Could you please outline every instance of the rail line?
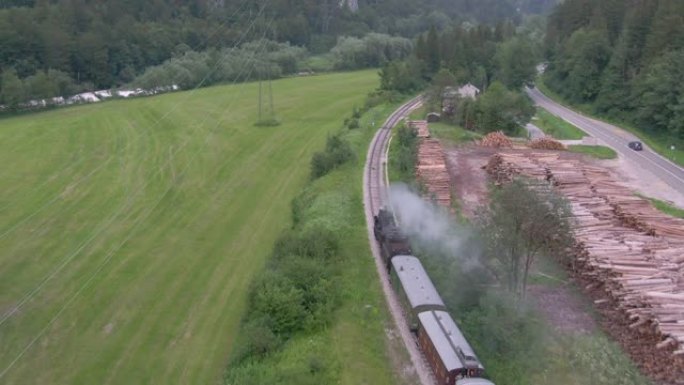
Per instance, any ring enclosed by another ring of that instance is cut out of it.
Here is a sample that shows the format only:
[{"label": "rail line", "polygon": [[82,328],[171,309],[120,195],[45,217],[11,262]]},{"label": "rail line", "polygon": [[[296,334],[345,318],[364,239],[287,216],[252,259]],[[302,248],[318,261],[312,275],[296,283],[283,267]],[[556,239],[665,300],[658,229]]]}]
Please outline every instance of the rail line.
[{"label": "rail line", "polygon": [[389,277],[382,260],[380,251],[373,234],[373,218],[380,208],[389,203],[388,186],[386,171],[388,145],[392,128],[412,111],[422,105],[422,97],[420,96],[407,102],[391,114],[375,135],[369,147],[365,166],[363,182],[365,212],[368,230],[368,235],[377,270],[385,297],[396,328],[409,355],[417,377],[422,385],[432,385],[436,382],[418,345],[417,340],[409,330],[408,324],[398,299],[389,282]]}]

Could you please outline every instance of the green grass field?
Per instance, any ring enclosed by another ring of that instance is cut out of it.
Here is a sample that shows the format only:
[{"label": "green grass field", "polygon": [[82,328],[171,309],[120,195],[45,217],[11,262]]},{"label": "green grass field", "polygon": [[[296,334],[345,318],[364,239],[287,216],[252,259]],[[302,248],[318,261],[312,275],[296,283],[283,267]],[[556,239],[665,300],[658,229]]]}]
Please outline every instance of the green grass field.
[{"label": "green grass field", "polygon": [[537,112],[532,121],[532,123],[539,127],[545,134],[552,136],[557,139],[563,140],[567,139],[574,140],[582,139],[586,134],[578,128],[550,113],[543,108],[537,107]]},{"label": "green grass field", "polygon": [[256,116],[257,84],[216,87],[149,98],[69,108],[0,120],[0,201],[0,384],[203,384],[220,382],[245,305],[245,294],[253,275],[260,271],[279,232],[290,225],[290,201],[308,180],[310,155],[324,146],[327,134],[341,126],[341,120],[378,82],[376,70],[362,72],[280,80],[272,84],[277,111],[283,124],[277,127],[253,127]]},{"label": "green grass field", "polygon": [[571,152],[580,153],[599,159],[613,159],[617,158],[617,153],[612,149],[608,147],[602,146],[576,145],[570,145],[567,149]]},{"label": "green grass field", "polygon": [[455,144],[473,141],[481,138],[482,134],[473,131],[469,131],[459,126],[449,124],[440,122],[435,123],[430,123],[429,128],[431,136],[441,140],[448,144]]}]

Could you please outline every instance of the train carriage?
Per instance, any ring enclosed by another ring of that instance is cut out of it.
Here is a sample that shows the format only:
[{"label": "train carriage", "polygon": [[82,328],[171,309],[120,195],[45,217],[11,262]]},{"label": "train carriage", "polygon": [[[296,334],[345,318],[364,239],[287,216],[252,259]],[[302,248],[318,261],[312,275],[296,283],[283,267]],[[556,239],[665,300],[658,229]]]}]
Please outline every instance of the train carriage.
[{"label": "train carriage", "polygon": [[489,381],[480,377],[484,375],[484,368],[477,358],[474,352],[461,332],[451,317],[446,311],[432,310],[418,313],[419,324],[418,335],[419,343],[425,354],[437,378],[439,384],[452,385],[494,385]]},{"label": "train carriage", "polygon": [[411,330],[416,331],[418,327],[418,314],[424,311],[431,310],[447,310],[442,300],[419,259],[413,256],[398,255],[391,259],[391,274],[390,278],[395,289],[395,292],[399,293],[402,304],[405,308],[407,314],[410,314],[409,320],[409,326]]}]

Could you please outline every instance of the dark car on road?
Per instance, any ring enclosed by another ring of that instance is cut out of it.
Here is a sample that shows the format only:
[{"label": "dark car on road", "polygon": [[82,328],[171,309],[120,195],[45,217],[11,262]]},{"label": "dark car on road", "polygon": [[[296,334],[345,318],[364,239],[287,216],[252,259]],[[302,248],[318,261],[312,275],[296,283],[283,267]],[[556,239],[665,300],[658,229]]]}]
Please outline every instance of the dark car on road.
[{"label": "dark car on road", "polygon": [[628,147],[636,151],[640,151],[643,150],[643,146],[641,142],[637,141],[633,141],[628,143]]}]

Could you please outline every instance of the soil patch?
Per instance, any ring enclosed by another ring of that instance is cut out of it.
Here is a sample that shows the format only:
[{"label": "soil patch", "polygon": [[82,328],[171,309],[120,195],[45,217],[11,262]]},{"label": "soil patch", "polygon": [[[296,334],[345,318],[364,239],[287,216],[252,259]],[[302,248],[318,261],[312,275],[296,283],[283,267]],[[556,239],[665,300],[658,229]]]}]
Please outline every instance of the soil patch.
[{"label": "soil patch", "polygon": [[487,202],[487,188],[488,184],[486,172],[481,168],[487,164],[490,156],[496,153],[499,149],[474,146],[467,146],[449,147],[445,148],[445,154],[447,166],[452,186],[452,193],[459,205],[462,214],[469,218],[473,218],[478,207]]},{"label": "soil patch", "polygon": [[527,292],[528,298],[531,298],[538,309],[553,327],[555,331],[568,334],[589,334],[595,331],[597,326],[595,321],[585,303],[573,292],[572,288],[566,286],[530,285]]}]

